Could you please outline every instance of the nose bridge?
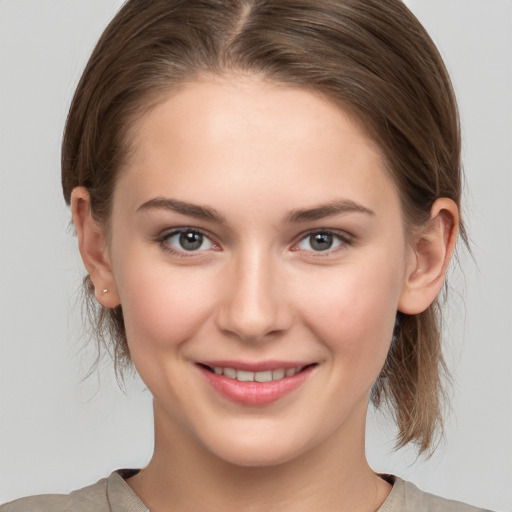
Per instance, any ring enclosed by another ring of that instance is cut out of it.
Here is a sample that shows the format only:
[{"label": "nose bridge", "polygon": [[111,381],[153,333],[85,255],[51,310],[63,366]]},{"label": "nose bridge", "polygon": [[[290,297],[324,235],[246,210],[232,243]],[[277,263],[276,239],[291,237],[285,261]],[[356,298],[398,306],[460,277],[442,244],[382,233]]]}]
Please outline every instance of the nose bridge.
[{"label": "nose bridge", "polygon": [[256,341],[277,333],[286,329],[290,317],[283,292],[282,274],[279,272],[278,263],[271,251],[252,245],[233,258],[226,285],[224,298],[218,316],[219,327],[223,330],[232,332],[242,339],[248,341]]}]

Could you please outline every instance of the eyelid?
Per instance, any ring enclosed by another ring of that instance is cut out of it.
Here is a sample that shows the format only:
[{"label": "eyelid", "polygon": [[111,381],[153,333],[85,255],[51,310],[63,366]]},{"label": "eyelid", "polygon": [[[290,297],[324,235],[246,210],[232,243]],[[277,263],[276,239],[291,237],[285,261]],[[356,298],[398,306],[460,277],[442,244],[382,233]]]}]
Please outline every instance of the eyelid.
[{"label": "eyelid", "polygon": [[[345,231],[328,228],[318,228],[309,230],[300,234],[293,243],[291,249],[293,251],[300,251],[314,254],[315,257],[320,257],[329,255],[354,243],[354,237]],[[298,248],[298,245],[309,237],[319,233],[326,233],[338,238],[342,242],[335,247],[322,251],[318,251]]]},{"label": "eyelid", "polygon": [[[205,256],[204,253],[210,250],[221,251],[222,249],[216,238],[207,231],[199,227],[185,226],[178,226],[180,227],[169,228],[160,232],[154,239],[161,247],[166,252],[182,257],[196,257]],[[291,251],[309,253],[317,257],[327,256],[342,249],[347,246],[353,245],[355,237],[346,231],[329,228],[315,228],[303,232],[296,237],[290,248]],[[212,245],[212,247],[202,250],[191,251],[175,249],[165,242],[171,237],[188,231],[195,232],[207,238]],[[324,251],[318,251],[298,248],[298,244],[316,233],[328,233],[339,239],[341,243],[332,248],[327,249]]]},{"label": "eyelid", "polygon": [[[213,236],[206,231],[200,228],[188,226],[183,226],[163,230],[155,239],[163,250],[169,253],[177,256],[186,258],[203,256],[204,253],[210,250],[221,250],[220,245],[215,240]],[[170,238],[185,232],[192,232],[201,234],[204,238],[208,239],[212,246],[204,250],[188,251],[184,249],[181,250],[171,247],[166,241]]]}]

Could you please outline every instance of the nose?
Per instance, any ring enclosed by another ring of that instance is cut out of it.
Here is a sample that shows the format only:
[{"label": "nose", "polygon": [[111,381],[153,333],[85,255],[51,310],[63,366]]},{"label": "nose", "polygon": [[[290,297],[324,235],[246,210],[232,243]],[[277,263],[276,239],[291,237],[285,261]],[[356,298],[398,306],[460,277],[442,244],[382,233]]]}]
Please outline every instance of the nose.
[{"label": "nose", "polygon": [[286,280],[284,274],[277,263],[272,260],[271,256],[253,251],[233,261],[226,273],[227,277],[223,284],[222,300],[217,313],[217,326],[222,331],[236,336],[240,339],[247,342],[256,342],[274,338],[289,329],[293,320],[293,315],[291,306],[286,295]]}]

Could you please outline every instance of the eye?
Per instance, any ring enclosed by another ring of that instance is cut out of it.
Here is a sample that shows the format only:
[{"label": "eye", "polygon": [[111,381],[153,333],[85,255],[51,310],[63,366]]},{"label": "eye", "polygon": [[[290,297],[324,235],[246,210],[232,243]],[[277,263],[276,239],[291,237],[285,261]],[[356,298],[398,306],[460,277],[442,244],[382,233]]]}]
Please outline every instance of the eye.
[{"label": "eye", "polygon": [[190,252],[201,252],[218,247],[203,233],[199,230],[183,228],[185,229],[176,230],[169,232],[163,235],[160,240],[163,247],[168,251],[177,253]]},{"label": "eye", "polygon": [[334,232],[325,230],[321,230],[319,231],[311,232],[301,240],[295,247],[299,250],[321,252],[325,252],[336,248],[345,244],[349,243],[348,238]]}]

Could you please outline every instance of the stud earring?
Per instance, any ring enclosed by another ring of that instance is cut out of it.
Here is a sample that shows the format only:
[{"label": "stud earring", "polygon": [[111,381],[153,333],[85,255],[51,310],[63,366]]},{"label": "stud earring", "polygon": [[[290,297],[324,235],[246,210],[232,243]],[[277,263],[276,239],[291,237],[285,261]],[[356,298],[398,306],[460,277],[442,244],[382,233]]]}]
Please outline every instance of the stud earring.
[{"label": "stud earring", "polygon": [[102,295],[106,294],[107,292],[108,294],[108,289],[103,289],[102,291]]}]

